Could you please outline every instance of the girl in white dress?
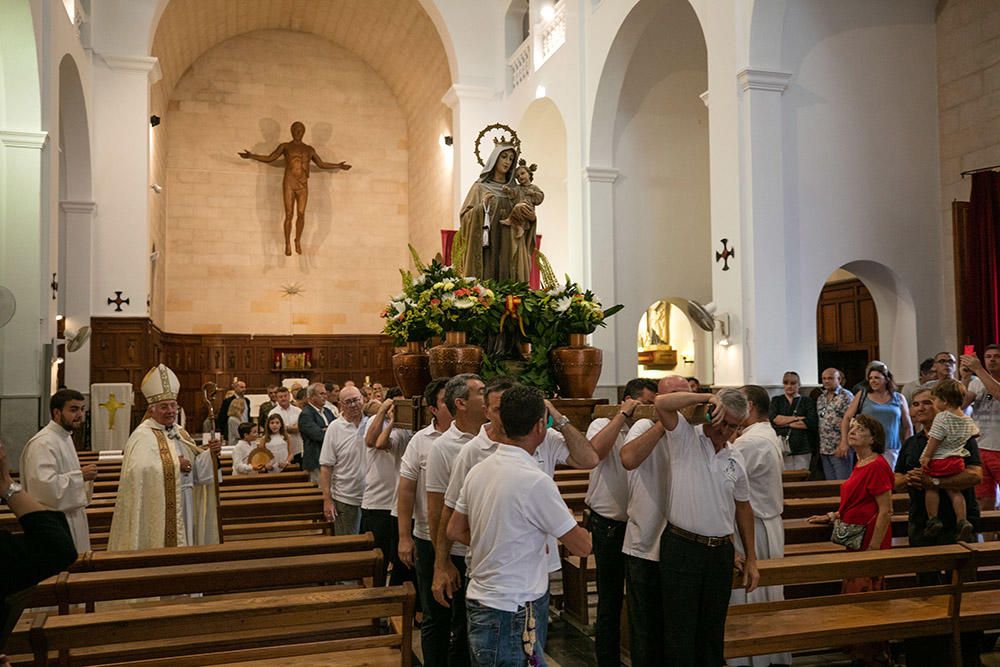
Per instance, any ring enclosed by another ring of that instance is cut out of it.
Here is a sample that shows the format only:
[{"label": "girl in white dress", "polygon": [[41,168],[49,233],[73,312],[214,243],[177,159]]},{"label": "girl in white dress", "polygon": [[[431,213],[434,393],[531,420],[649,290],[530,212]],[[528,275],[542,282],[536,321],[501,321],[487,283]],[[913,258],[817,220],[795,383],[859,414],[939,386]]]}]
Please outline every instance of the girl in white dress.
[{"label": "girl in white dress", "polygon": [[267,420],[265,433],[262,439],[268,449],[275,456],[268,468],[273,472],[278,472],[290,464],[293,454],[289,446],[284,422],[281,416],[277,414],[271,414]]}]

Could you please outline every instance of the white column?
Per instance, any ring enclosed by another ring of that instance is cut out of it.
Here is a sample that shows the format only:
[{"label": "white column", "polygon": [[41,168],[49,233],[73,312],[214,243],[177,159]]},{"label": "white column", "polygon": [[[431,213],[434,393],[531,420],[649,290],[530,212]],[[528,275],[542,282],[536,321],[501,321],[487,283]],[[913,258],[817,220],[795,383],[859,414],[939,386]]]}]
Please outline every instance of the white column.
[{"label": "white column", "polygon": [[[94,59],[93,129],[94,195],[99,207],[93,226],[93,265],[100,268],[92,276],[92,314],[104,316],[144,316],[148,314],[149,270],[148,256],[150,251],[148,209],[149,174],[149,85],[159,74],[157,59],[143,56],[119,56],[102,54]],[[119,313],[108,301],[117,291],[130,301]]]},{"label": "white column", "polygon": [[[588,214],[583,228],[584,238],[583,274],[579,279],[581,286],[592,290],[601,300],[603,305],[610,306],[617,303],[614,221],[614,185],[620,172],[615,168],[588,166],[584,170]],[[599,387],[616,387],[628,369],[634,368],[636,363],[635,335],[628,337],[626,330],[619,330],[619,326],[629,328],[616,317],[611,319],[607,327],[598,329],[593,336],[592,344],[605,352]]]},{"label": "white column", "polygon": [[[453,155],[453,197],[454,223],[457,229],[461,205],[471,185],[478,177],[482,169],[474,156],[475,142],[479,132],[485,127],[497,121],[497,112],[499,107],[500,93],[489,87],[459,84],[454,84],[441,99],[452,111]],[[491,142],[488,146],[484,145],[482,159],[486,160],[493,148]]]},{"label": "white column", "polygon": [[790,358],[791,351],[802,348],[795,343],[799,333],[793,323],[798,322],[798,300],[793,293],[797,288],[797,234],[795,226],[785,219],[782,162],[782,95],[792,75],[785,72],[745,69],[736,74],[741,90],[741,234],[736,249],[735,263],[740,275],[739,317],[735,319],[731,339],[734,345],[741,346],[743,382],[779,386],[783,370],[794,368],[808,376],[815,365],[815,358],[810,367],[803,366],[808,360]]},{"label": "white column", "polygon": [[48,247],[42,248],[41,217],[41,177],[42,151],[47,139],[47,132],[7,129],[0,128],[0,172],[4,188],[0,193],[0,284],[15,294],[16,310],[12,319],[0,331],[0,434],[9,444],[15,467],[21,444],[37,430],[39,418],[39,403],[44,383],[44,376],[50,369],[47,359],[43,360],[43,341],[42,323],[47,316],[48,303],[39,284],[46,283],[44,269],[48,269]]},{"label": "white column", "polygon": [[[63,201],[59,204],[65,220],[66,247],[65,272],[60,278],[60,288],[63,292],[65,305],[64,322],[66,331],[76,333],[84,326],[89,326],[92,309],[92,235],[93,217],[96,207],[95,201]],[[90,383],[90,342],[74,352],[67,351],[65,358],[65,386],[87,393]]]}]

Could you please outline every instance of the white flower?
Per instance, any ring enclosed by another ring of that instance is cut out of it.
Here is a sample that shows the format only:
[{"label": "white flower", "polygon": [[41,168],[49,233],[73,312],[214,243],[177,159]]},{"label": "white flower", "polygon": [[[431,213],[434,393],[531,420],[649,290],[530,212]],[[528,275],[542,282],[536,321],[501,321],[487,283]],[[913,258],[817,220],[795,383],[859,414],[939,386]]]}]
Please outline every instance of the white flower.
[{"label": "white flower", "polygon": [[558,313],[565,313],[570,306],[572,302],[572,298],[567,296],[562,296],[555,301],[553,305],[554,310]]},{"label": "white flower", "polygon": [[477,303],[475,299],[466,298],[462,298],[456,300],[454,304],[456,308],[462,309],[466,309],[472,307]]}]

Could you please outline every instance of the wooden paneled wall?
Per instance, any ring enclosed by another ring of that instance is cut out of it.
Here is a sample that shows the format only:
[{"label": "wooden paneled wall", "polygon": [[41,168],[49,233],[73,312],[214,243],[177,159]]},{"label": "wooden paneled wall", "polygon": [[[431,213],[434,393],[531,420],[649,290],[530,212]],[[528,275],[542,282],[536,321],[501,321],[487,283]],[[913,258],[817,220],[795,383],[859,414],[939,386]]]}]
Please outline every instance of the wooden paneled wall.
[{"label": "wooden paneled wall", "polygon": [[[176,334],[162,332],[150,319],[144,318],[92,318],[91,367],[91,382],[130,382],[136,391],[136,402],[131,419],[134,427],[147,407],[139,390],[142,378],[151,367],[162,362],[176,372],[181,384],[179,402],[187,414],[189,430],[198,431],[205,416],[201,388],[206,382],[214,382],[224,390],[228,388],[234,376],[246,381],[249,393],[263,393],[268,384],[278,384],[285,377],[304,377],[316,381],[343,383],[348,378],[360,385],[366,376],[387,386],[394,384],[391,358],[394,352],[391,339],[382,335],[339,335],[275,336]],[[311,352],[312,368],[296,370],[274,369],[275,350],[307,350]],[[217,408],[224,396],[221,390],[215,399]]]}]

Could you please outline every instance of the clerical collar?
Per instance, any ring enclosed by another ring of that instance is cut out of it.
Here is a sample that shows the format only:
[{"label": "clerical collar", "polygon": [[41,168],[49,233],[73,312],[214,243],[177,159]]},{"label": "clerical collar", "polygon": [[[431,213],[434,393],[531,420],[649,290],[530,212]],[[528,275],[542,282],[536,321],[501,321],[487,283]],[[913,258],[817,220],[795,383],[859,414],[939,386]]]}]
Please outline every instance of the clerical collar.
[{"label": "clerical collar", "polygon": [[54,420],[50,420],[50,424],[59,430],[67,436],[72,436],[72,429],[67,429],[63,426]]}]

